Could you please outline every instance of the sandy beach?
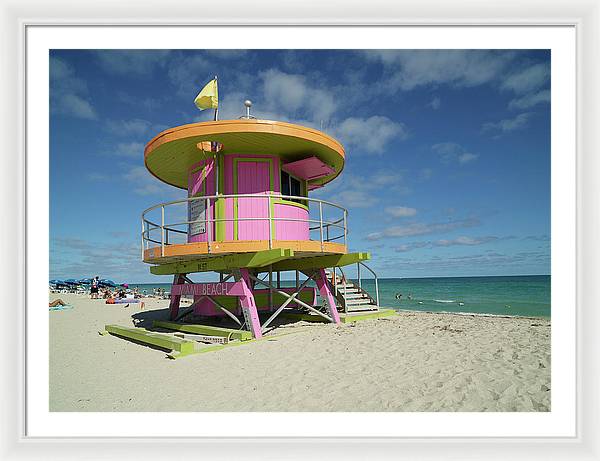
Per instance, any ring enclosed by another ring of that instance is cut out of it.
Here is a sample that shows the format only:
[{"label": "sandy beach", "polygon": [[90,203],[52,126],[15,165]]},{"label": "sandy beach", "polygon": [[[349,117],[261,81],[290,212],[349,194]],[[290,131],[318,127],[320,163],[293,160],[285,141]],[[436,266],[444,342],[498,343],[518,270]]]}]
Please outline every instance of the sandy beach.
[{"label": "sandy beach", "polygon": [[546,319],[474,316],[432,313],[403,312],[396,316],[341,325],[300,322],[282,324],[263,340],[204,354],[193,355],[170,361],[163,352],[110,335],[98,335],[107,323],[133,327],[132,315],[143,319],[166,318],[168,300],[145,299],[145,308],[111,305],[76,294],[51,294],[49,300],[60,298],[75,307],[67,310],[50,312],[50,411],[550,411],[551,394],[550,373],[550,321]]}]

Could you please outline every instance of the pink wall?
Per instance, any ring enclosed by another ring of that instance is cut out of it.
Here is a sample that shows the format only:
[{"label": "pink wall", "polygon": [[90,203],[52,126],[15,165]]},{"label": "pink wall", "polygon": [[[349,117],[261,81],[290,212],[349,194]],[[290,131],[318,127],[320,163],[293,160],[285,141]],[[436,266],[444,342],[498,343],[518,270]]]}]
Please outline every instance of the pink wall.
[{"label": "pink wall", "polygon": [[[267,196],[270,192],[270,165],[266,162],[262,162],[242,161],[237,164],[237,194],[265,194],[265,197],[245,198],[237,198],[238,240],[264,240],[269,238],[269,199]],[[260,221],[244,220],[252,218],[264,218]]]},{"label": "pink wall", "polygon": [[[265,198],[238,199],[238,218],[263,217],[265,221],[238,221],[238,240],[269,240],[268,214],[268,192],[280,193],[280,161],[277,156],[245,154],[225,154],[224,159],[223,184],[220,188],[224,194],[235,194],[254,193],[265,194]],[[215,195],[216,167],[213,159],[205,159],[194,164],[189,168],[188,183],[188,196],[199,194],[203,195],[203,185],[207,195]],[[309,240],[309,223],[294,221],[275,221],[273,239],[282,240]],[[280,203],[273,203],[273,218],[299,219],[308,220],[308,211],[302,207]],[[225,199],[225,218],[231,220],[225,223],[225,240],[234,240],[234,207],[235,199]],[[208,231],[200,234],[188,236],[188,242],[207,242]],[[208,212],[211,220],[214,215],[214,201],[211,201]],[[209,228],[211,240],[215,240],[215,227],[212,223]],[[234,183],[234,168],[237,168],[237,183]],[[268,159],[272,162],[252,161],[252,159]],[[272,171],[273,191],[269,191]],[[206,167],[204,179],[202,167]]]},{"label": "pink wall", "polygon": [[278,240],[309,240],[309,224],[308,222],[309,214],[307,210],[298,206],[275,203],[274,208],[274,214],[276,218],[302,219],[306,221],[302,222],[294,221],[276,221],[275,228],[275,238]]}]

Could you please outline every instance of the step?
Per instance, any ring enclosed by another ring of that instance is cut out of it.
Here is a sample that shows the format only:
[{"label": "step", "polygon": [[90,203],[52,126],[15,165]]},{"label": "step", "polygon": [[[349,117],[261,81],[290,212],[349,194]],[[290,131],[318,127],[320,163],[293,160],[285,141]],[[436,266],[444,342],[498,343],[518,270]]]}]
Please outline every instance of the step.
[{"label": "step", "polygon": [[349,293],[343,297],[346,299],[353,299],[368,298],[368,296],[361,292],[357,293]]},{"label": "step", "polygon": [[347,305],[345,310],[348,312],[369,311],[375,311],[379,310],[378,306],[377,306],[373,304],[364,304],[360,305]]},{"label": "step", "polygon": [[113,335],[151,345],[183,354],[188,354],[194,352],[195,348],[195,342],[186,340],[165,334],[149,331],[143,328],[138,328],[126,327],[112,324],[105,326],[105,331]]},{"label": "step", "polygon": [[346,293],[350,294],[351,293],[361,293],[362,291],[357,288],[349,288],[345,289],[342,287],[338,287],[338,292],[343,294]]},{"label": "step", "polygon": [[371,304],[373,303],[370,298],[368,298],[364,297],[366,298],[352,299],[347,299],[346,301],[346,305],[354,305]]},{"label": "step", "polygon": [[359,288],[356,285],[350,282],[345,283],[341,281],[338,281],[337,285],[338,287],[342,287],[347,286],[345,287],[352,288],[356,287]]}]

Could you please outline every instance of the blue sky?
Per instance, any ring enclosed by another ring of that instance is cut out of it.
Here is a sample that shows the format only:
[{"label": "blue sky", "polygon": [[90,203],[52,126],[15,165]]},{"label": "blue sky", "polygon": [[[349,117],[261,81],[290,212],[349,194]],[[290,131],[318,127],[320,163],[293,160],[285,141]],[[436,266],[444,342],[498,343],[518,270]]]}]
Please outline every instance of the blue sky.
[{"label": "blue sky", "polygon": [[237,118],[244,112],[243,100],[253,100],[252,114],[260,118],[287,121],[319,128],[340,140],[346,148],[346,167],[338,179],[312,195],[340,204],[349,210],[349,243],[351,250],[372,252],[371,266],[383,277],[550,274],[550,52],[542,50],[326,50],[215,50],[211,51],[155,50],[54,50],[50,54],[50,278],[101,276],[123,282],[157,282],[170,280],[152,275],[140,259],[140,212],[156,203],[185,197],[185,191],[162,184],[144,169],[143,146],[156,134],[167,127],[210,119],[212,111],[198,112],[192,101],[199,90],[213,75],[219,75],[220,119]]}]

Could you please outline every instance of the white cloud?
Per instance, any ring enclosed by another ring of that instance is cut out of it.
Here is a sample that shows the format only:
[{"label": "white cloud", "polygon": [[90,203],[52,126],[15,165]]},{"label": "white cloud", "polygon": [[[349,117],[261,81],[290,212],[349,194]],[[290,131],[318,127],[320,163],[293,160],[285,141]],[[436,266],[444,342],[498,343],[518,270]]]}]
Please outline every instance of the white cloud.
[{"label": "white cloud", "polygon": [[430,180],[433,175],[433,170],[430,168],[423,168],[419,173],[419,179],[423,181]]},{"label": "white cloud", "polygon": [[441,223],[415,223],[399,226],[391,226],[380,231],[368,234],[367,239],[372,241],[384,238],[396,238],[430,234],[437,233],[446,232],[461,228],[466,228],[479,225],[479,221],[476,219],[463,219],[465,220],[460,220]]},{"label": "white cloud", "polygon": [[241,49],[205,49],[204,52],[209,55],[216,57],[220,59],[236,59],[244,57],[249,53],[249,50]]},{"label": "white cloud", "polygon": [[113,134],[123,137],[153,135],[158,133],[152,133],[152,123],[146,120],[140,119],[133,119],[129,120],[108,120],[106,123],[106,129]]},{"label": "white cloud", "polygon": [[406,243],[394,248],[396,252],[406,252],[421,248],[428,248],[458,246],[476,246],[496,241],[513,239],[515,237],[509,236],[505,237],[489,236],[475,237],[461,236],[453,239],[442,239],[435,241],[422,241]]},{"label": "white cloud", "polygon": [[271,110],[280,110],[306,117],[316,122],[329,120],[337,108],[336,102],[333,95],[314,82],[302,75],[285,73],[275,69],[270,69],[260,74],[263,82],[264,101]]},{"label": "white cloud", "polygon": [[479,154],[470,153],[462,145],[452,142],[444,142],[435,144],[430,148],[439,155],[443,162],[449,163],[452,162],[457,162],[462,165],[476,160],[479,156]]},{"label": "white cloud", "polygon": [[361,176],[357,176],[350,174],[345,174],[339,179],[335,181],[322,190],[317,190],[312,194],[317,197],[323,194],[327,195],[326,199],[338,204],[349,209],[354,208],[367,208],[372,206],[379,202],[381,198],[378,193],[384,186],[387,192],[392,192],[396,195],[406,194],[408,189],[403,182],[403,171],[391,173],[387,171],[377,171],[372,174],[366,174]]},{"label": "white cloud", "polygon": [[439,97],[435,96],[427,105],[427,107],[431,107],[433,110],[437,110],[439,109],[441,105],[441,101]]},{"label": "white cloud", "polygon": [[458,161],[461,165],[462,164],[468,163],[475,160],[480,156],[478,154],[474,154],[467,152],[463,153],[458,156]]},{"label": "white cloud", "polygon": [[458,87],[467,86],[474,86],[494,81],[502,74],[507,65],[513,58],[513,53],[501,51],[457,50],[376,50],[366,52],[369,58],[382,62],[390,74],[388,85],[393,88],[408,91],[420,86],[436,84],[447,84]]},{"label": "white cloud", "polygon": [[380,199],[367,190],[358,190],[346,189],[337,193],[334,197],[334,202],[338,203],[347,208],[369,208],[376,204]]},{"label": "white cloud", "polygon": [[517,71],[507,76],[501,83],[501,89],[510,90],[518,94],[523,94],[537,89],[546,83],[550,76],[550,69],[548,63],[538,63]]},{"label": "white cloud", "polygon": [[158,67],[164,67],[171,52],[168,50],[98,50],[94,53],[100,65],[106,72],[119,75],[134,75],[137,77],[150,76],[153,71]]},{"label": "white cloud", "polygon": [[532,114],[530,113],[522,113],[510,119],[504,119],[497,122],[487,122],[482,125],[482,132],[493,132],[505,133],[517,130],[522,129],[526,126]]},{"label": "white cloud", "polygon": [[409,217],[417,215],[417,210],[414,208],[399,206],[394,206],[392,207],[387,207],[384,209],[385,213],[394,217],[398,218],[399,217]]},{"label": "white cloud", "polygon": [[408,137],[408,131],[405,125],[399,122],[395,122],[384,116],[372,116],[366,119],[354,117],[347,118],[333,129],[334,136],[338,137],[345,146],[355,148],[357,153],[363,152],[371,154],[381,154],[388,143],[395,139],[404,140]]},{"label": "white cloud", "polygon": [[87,176],[88,179],[92,181],[105,181],[109,179],[110,178],[106,175],[93,172],[95,173],[89,173]]},{"label": "white cloud", "polygon": [[543,90],[538,92],[530,94],[525,95],[519,98],[516,98],[510,101],[509,106],[510,109],[526,109],[535,106],[539,104],[550,102],[551,96],[550,90]]},{"label": "white cloud", "polygon": [[114,153],[119,156],[129,157],[134,158],[139,157],[140,159],[143,155],[145,145],[143,143],[135,142],[130,142],[128,143],[119,143]]},{"label": "white cloud", "polygon": [[63,113],[71,115],[78,118],[88,119],[92,120],[97,118],[96,113],[90,102],[78,95],[70,93],[62,95],[59,101],[57,107]]},{"label": "white cloud", "polygon": [[192,103],[193,99],[203,86],[214,77],[215,68],[210,61],[200,54],[180,56],[175,59],[170,60],[169,65],[168,76],[172,84],[176,87],[176,91],[179,96],[186,98]]},{"label": "white cloud", "polygon": [[76,77],[73,69],[68,63],[61,59],[56,57],[50,57],[50,108],[53,113],[84,119],[93,120],[97,118],[96,112],[88,98],[88,89],[85,81]]},{"label": "white cloud", "polygon": [[184,198],[185,193],[179,189],[168,185],[162,182],[149,173],[145,167],[141,166],[132,167],[132,168],[121,176],[130,183],[134,193],[144,196],[153,195],[160,195],[165,201],[172,198]]},{"label": "white cloud", "polygon": [[479,237],[476,238],[464,236],[461,236],[454,239],[448,240],[447,239],[434,241],[433,244],[436,246],[445,246],[466,245],[468,246],[479,245],[493,241],[498,240],[498,237],[493,236]]}]

